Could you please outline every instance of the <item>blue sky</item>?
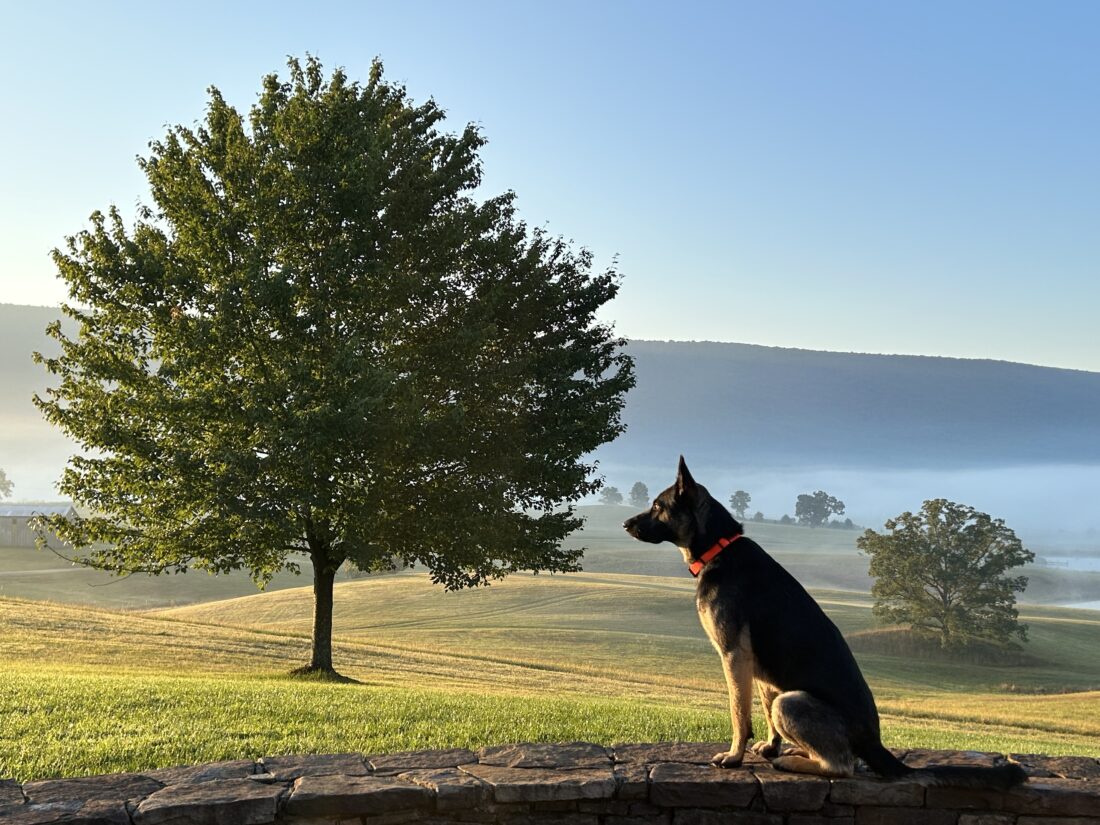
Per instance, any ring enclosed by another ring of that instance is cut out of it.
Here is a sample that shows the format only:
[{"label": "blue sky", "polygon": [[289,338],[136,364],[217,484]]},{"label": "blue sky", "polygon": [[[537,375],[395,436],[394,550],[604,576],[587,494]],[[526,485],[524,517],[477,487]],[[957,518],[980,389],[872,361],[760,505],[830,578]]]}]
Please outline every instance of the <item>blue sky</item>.
[{"label": "blue sky", "polygon": [[5,3],[0,61],[4,80],[0,157],[0,302],[50,304],[65,299],[47,252],[86,224],[90,211],[117,203],[128,217],[147,191],[133,159],[171,123],[192,123],[202,116],[209,84],[242,109],[252,104],[262,76],[309,52],[361,79],[377,54],[417,100],[432,96],[448,110],[453,128],[476,121],[490,141],[484,152],[486,194],[513,188],[524,217],[593,249],[601,266],[617,255],[625,286],[607,315],[626,337],[723,340],[818,349],[985,357],[1100,371],[1100,67],[1100,3],[965,2],[475,3]]}]

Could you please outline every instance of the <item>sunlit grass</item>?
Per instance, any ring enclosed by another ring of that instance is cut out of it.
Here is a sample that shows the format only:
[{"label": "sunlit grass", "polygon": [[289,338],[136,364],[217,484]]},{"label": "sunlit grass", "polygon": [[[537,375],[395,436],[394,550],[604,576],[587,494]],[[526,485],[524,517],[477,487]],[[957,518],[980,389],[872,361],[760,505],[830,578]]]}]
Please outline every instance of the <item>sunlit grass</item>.
[{"label": "sunlit grass", "polygon": [[498,690],[466,691],[433,689],[408,685],[398,690],[374,686],[330,684],[251,674],[219,677],[162,676],[147,674],[96,674],[72,670],[19,668],[6,676],[0,694],[0,775],[19,779],[141,770],[225,759],[249,758],[286,753],[386,752],[416,748],[475,747],[498,742],[582,740],[610,743],[621,740],[649,741],[675,739],[714,741],[726,736],[724,715],[690,706],[671,707],[597,697],[508,694]]},{"label": "sunlit grass", "polygon": [[[641,741],[667,739],[720,741],[729,734],[725,690],[718,662],[697,623],[689,580],[587,574],[513,579],[480,591],[445,594],[415,574],[338,585],[335,656],[338,668],[362,685],[313,684],[284,676],[307,658],[311,593],[298,589],[147,615],[0,598],[0,655],[9,666],[0,682],[0,775],[22,778],[87,774],[291,752],[377,751],[537,740]],[[861,655],[861,663],[880,702],[885,740],[892,746],[949,747],[1015,752],[1100,753],[1100,692],[1026,696],[1001,689],[1007,682],[1025,690],[1100,683],[1100,624],[1089,612],[1029,607],[1033,651],[1046,664],[1041,668],[995,668],[877,655]],[[816,596],[845,633],[870,628],[870,600],[863,594],[821,590]]]},{"label": "sunlit grass", "polygon": [[[670,704],[574,694],[516,693],[486,685],[484,690],[432,689],[408,684],[400,690],[377,686],[328,684],[257,674],[196,677],[131,673],[95,674],[80,669],[18,668],[6,675],[0,694],[0,775],[19,779],[96,774],[289,753],[386,752],[418,748],[471,747],[514,741],[588,741],[610,744],[620,741],[721,741],[728,736],[728,717],[722,710],[696,707],[689,694]],[[1008,752],[1095,753],[1095,736],[993,723],[959,716],[946,726],[943,719],[914,718],[885,713],[884,738],[892,746],[946,747]]]}]

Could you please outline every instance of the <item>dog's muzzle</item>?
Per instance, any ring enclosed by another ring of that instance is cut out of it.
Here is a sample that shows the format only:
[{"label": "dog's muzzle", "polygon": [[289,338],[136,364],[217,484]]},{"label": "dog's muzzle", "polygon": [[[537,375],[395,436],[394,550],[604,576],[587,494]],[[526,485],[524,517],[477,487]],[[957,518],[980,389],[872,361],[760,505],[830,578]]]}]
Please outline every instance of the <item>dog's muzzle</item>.
[{"label": "dog's muzzle", "polygon": [[638,533],[638,526],[639,517],[635,516],[625,521],[623,525],[624,530],[634,538],[639,538]]},{"label": "dog's muzzle", "polygon": [[667,538],[647,513],[642,513],[631,518],[624,522],[623,526],[626,532],[636,539],[645,542],[659,544]]}]

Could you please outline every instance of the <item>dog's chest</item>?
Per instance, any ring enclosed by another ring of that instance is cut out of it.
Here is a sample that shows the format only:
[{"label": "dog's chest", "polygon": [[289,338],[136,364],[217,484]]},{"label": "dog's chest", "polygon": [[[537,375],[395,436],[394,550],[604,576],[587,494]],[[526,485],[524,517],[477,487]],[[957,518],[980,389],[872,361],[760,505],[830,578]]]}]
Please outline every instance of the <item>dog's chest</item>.
[{"label": "dog's chest", "polygon": [[703,629],[713,645],[719,653],[723,653],[725,636],[721,631],[716,621],[715,612],[708,607],[703,605],[699,605],[698,615]]},{"label": "dog's chest", "polygon": [[748,626],[731,621],[731,610],[721,608],[715,598],[708,598],[701,595],[697,600],[697,611],[703,629],[718,653],[723,655],[736,653],[751,654],[751,644]]}]

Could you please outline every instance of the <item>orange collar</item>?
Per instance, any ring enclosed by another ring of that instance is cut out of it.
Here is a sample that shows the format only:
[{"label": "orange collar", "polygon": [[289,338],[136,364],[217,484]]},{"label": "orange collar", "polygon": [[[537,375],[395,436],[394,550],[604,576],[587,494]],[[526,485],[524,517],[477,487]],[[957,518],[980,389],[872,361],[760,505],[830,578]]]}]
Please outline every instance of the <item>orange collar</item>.
[{"label": "orange collar", "polygon": [[693,577],[697,577],[708,562],[714,558],[729,545],[741,538],[742,534],[736,534],[730,538],[721,538],[709,549],[698,558],[689,564],[689,569]]}]

